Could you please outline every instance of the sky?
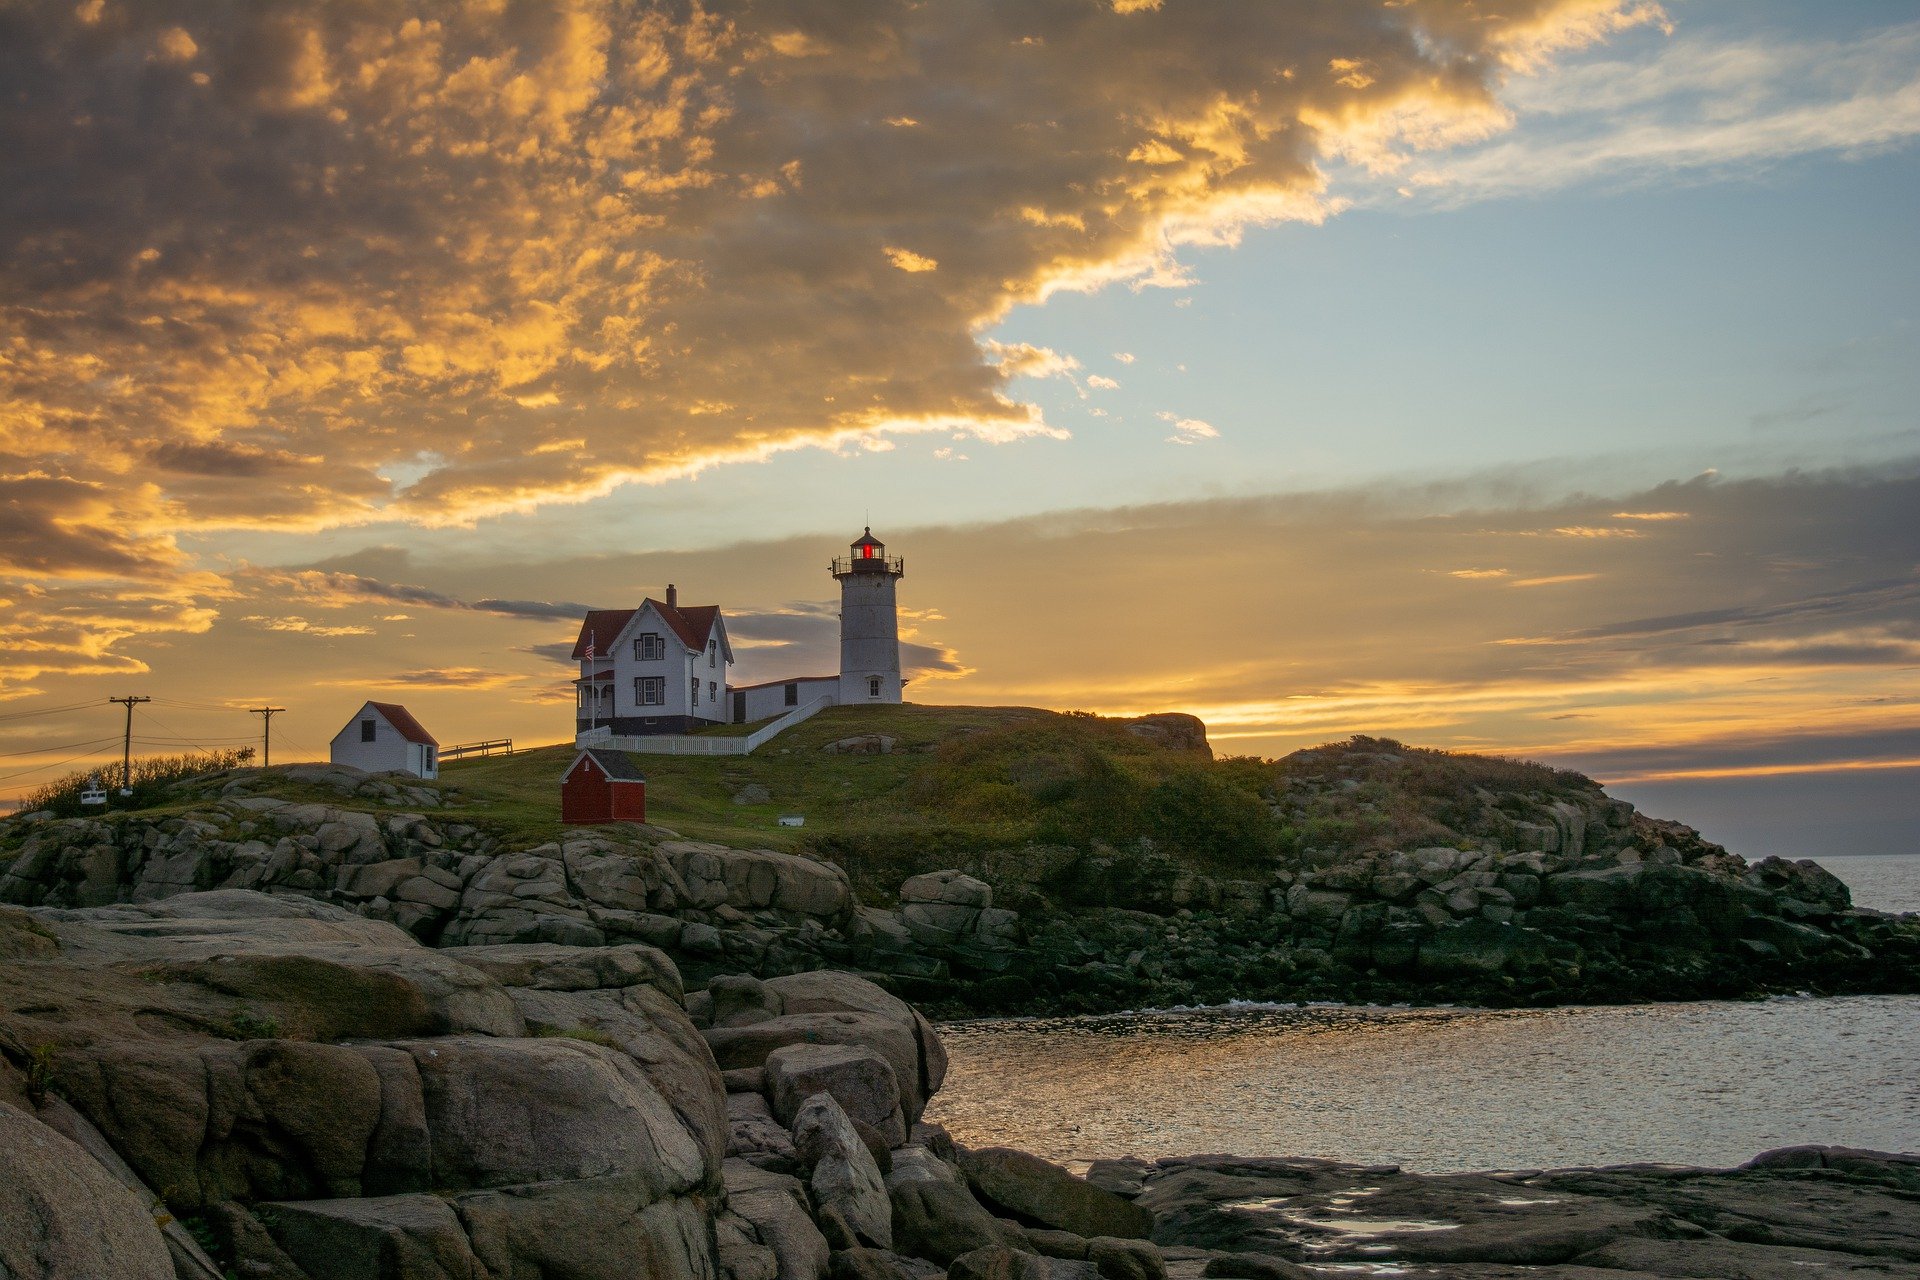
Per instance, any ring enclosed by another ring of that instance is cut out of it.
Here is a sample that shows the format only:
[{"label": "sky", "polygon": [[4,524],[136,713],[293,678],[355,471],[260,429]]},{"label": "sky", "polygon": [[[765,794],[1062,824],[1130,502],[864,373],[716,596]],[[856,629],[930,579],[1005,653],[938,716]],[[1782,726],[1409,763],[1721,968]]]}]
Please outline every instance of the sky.
[{"label": "sky", "polygon": [[578,615],[665,592],[727,610],[742,683],[835,668],[833,557],[869,523],[908,564],[900,592],[910,700],[1202,715],[1218,751],[1271,756],[1359,732],[1564,764],[1750,855],[1920,851],[1920,142],[1920,11],[1874,0],[1077,0],[407,3],[22,0],[0,16],[0,798],[115,755],[127,694],[139,750],[249,744],[273,704],[275,758],[315,757],[366,696],[406,702],[442,741],[565,739]]}]

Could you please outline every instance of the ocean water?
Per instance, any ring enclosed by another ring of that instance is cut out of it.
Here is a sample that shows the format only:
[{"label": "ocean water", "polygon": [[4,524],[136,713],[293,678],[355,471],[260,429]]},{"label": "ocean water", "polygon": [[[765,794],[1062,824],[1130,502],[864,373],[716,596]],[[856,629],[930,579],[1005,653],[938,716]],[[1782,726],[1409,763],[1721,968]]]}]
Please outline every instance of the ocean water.
[{"label": "ocean water", "polygon": [[[1192,1154],[1313,1155],[1428,1171],[1541,1168],[1643,1161],[1726,1166],[1778,1146],[1817,1142],[1920,1153],[1920,997],[1898,996],[1515,1010],[1249,1006],[1069,1019],[976,1021],[942,1027],[953,1068],[928,1114],[970,1145],[1007,1144],[1071,1164],[1102,1157]],[[1852,888],[1857,904],[1885,910],[1920,910],[1920,857],[1858,857],[1826,864]]]},{"label": "ocean water", "polygon": [[1870,855],[1824,859],[1822,865],[1847,884],[1856,906],[1895,912],[1920,912],[1920,854],[1904,855]]}]

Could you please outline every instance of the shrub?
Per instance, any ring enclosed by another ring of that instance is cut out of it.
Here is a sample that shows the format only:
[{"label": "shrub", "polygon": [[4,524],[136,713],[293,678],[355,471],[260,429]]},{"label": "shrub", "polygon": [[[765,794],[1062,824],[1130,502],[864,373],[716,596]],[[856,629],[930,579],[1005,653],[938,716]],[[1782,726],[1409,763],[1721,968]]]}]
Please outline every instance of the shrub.
[{"label": "shrub", "polygon": [[87,810],[80,802],[81,794],[97,776],[109,792],[109,807],[144,808],[163,802],[168,787],[187,778],[245,766],[255,757],[251,747],[228,750],[134,758],[130,770],[131,797],[119,796],[120,771],[116,768],[100,774],[90,771],[70,774],[26,795],[21,802],[21,812],[48,810],[62,817],[82,816]]},{"label": "shrub", "polygon": [[1233,784],[1218,773],[1187,768],[1164,778],[1143,798],[1144,827],[1156,841],[1182,851],[1216,870],[1255,871],[1266,867],[1277,847],[1275,826],[1263,802],[1256,795]]}]

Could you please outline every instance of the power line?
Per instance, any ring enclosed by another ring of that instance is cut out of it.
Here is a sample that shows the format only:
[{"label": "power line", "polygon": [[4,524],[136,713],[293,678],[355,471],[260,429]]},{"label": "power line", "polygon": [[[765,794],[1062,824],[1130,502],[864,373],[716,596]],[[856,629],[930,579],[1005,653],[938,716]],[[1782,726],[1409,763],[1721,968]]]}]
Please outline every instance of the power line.
[{"label": "power line", "polygon": [[208,750],[201,744],[200,740],[180,735],[178,731],[163,722],[149,710],[143,712],[143,715],[168,733],[174,735],[174,741],[193,746],[198,750],[204,753]]},{"label": "power line", "polygon": [[101,738],[84,742],[37,747],[21,751],[0,753],[0,758],[12,758],[104,745],[112,741],[111,735]]},{"label": "power line", "polygon": [[[90,750],[51,765],[43,765],[10,774],[0,775],[0,781],[5,781],[49,770],[62,768],[91,754]],[[105,742],[111,742],[109,737]]]},{"label": "power line", "polygon": [[0,714],[0,722],[17,720],[65,713],[101,705],[101,700],[95,700],[63,706],[20,711]]}]

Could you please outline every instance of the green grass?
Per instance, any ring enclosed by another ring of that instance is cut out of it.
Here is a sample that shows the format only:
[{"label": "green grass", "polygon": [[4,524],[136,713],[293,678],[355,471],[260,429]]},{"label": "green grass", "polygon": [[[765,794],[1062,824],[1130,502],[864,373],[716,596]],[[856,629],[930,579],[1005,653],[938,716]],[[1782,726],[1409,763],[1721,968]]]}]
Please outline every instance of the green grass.
[{"label": "green grass", "polygon": [[[647,779],[648,819],[695,839],[789,851],[810,850],[822,837],[899,812],[909,782],[928,771],[939,744],[967,735],[1072,718],[1027,708],[887,706],[828,709],[743,757],[636,756]],[[450,762],[442,766],[441,783],[460,799],[462,818],[523,838],[554,839],[564,830],[558,822],[559,776],[574,756],[572,745],[562,745],[499,756]],[[895,753],[883,756],[835,755],[821,749],[831,742],[868,733],[895,737]],[[765,787],[773,798],[765,804],[736,805],[732,798],[752,783]],[[805,828],[782,828],[776,818],[791,812],[805,816]],[[923,820],[921,806],[909,806]]]}]

